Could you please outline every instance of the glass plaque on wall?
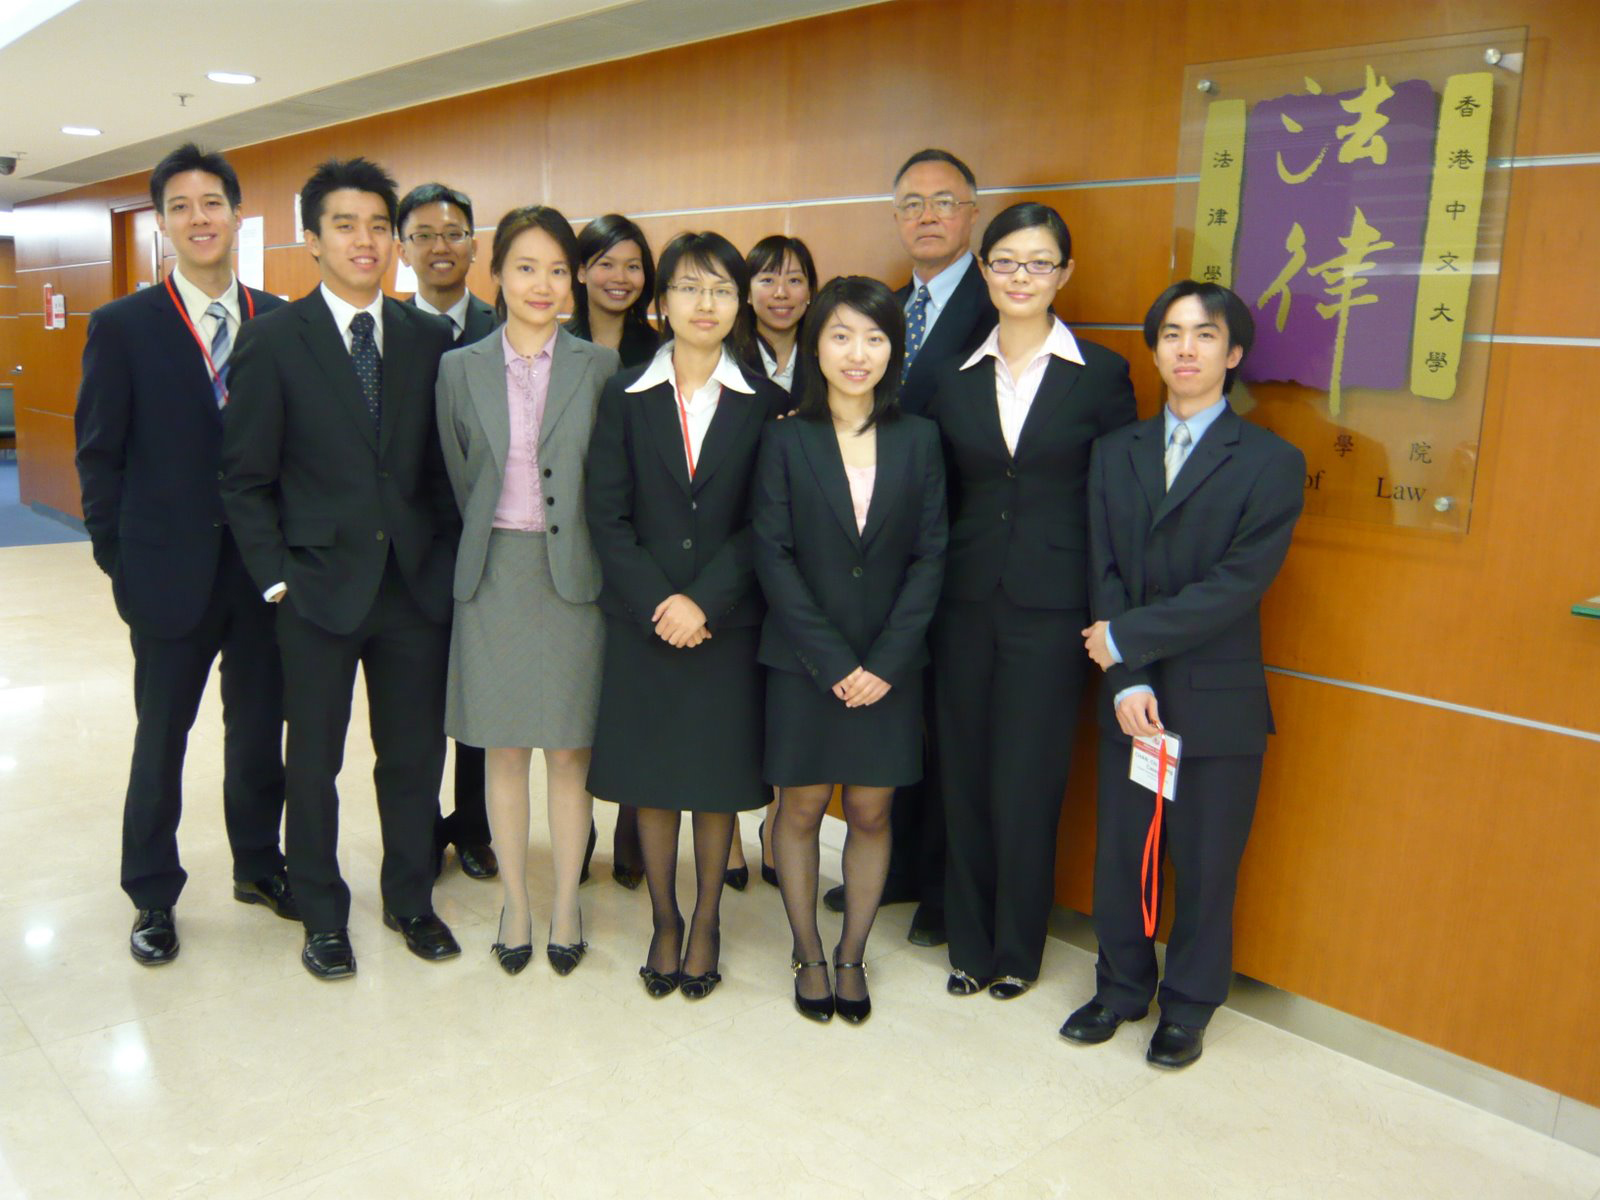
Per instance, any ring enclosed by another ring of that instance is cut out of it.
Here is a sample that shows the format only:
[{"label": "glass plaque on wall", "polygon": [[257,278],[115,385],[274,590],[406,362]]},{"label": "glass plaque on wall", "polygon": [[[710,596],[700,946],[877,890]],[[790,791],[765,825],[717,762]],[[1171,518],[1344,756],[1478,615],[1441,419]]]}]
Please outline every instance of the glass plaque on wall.
[{"label": "glass plaque on wall", "polygon": [[1242,297],[1256,320],[1256,339],[1231,398],[1237,410],[1302,448],[1307,460],[1307,513],[1464,534],[1470,522],[1527,30],[1520,29],[1194,66],[1186,69],[1175,224],[1176,273],[1227,284]]}]

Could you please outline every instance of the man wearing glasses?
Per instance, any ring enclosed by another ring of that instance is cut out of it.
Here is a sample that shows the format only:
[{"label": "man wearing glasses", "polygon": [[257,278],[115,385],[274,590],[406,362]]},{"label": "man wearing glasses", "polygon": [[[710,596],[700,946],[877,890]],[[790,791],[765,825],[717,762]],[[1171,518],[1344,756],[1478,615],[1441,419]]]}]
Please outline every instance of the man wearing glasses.
[{"label": "man wearing glasses", "polygon": [[[418,290],[409,302],[423,311],[445,317],[451,322],[455,347],[471,346],[491,333],[499,324],[494,308],[468,291],[467,277],[476,255],[471,201],[464,193],[437,182],[416,186],[399,203],[400,256],[416,275]],[[455,807],[450,817],[439,817],[436,836],[438,865],[442,870],[444,849],[453,843],[464,874],[473,879],[488,880],[498,875],[498,863],[492,847],[485,802],[485,761],[483,749],[456,743],[454,779]]]},{"label": "man wearing glasses", "polygon": [[[925,416],[941,367],[966,360],[995,326],[998,318],[970,247],[977,211],[976,180],[971,168],[948,151],[929,147],[910,156],[895,174],[892,216],[912,268],[912,279],[895,293],[906,313],[907,332],[900,401],[904,411]],[[882,903],[918,902],[907,937],[914,944],[932,947],[946,942],[944,907],[945,841],[944,817],[937,788],[937,756],[930,736],[923,782],[897,791],[892,813],[893,852]],[[824,904],[835,913],[844,910],[842,885],[825,893]],[[931,733],[932,674],[925,687]]]}]

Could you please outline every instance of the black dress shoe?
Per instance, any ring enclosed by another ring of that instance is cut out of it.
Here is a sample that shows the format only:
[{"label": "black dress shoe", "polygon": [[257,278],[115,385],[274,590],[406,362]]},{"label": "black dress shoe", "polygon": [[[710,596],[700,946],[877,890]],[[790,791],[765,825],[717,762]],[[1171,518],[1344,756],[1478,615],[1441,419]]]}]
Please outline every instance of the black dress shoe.
[{"label": "black dress shoe", "polygon": [[641,966],[639,973],[646,991],[653,998],[660,1000],[678,989],[683,979],[682,971],[666,973],[656,971],[647,966]]},{"label": "black dress shoe", "polygon": [[706,998],[723,979],[718,971],[714,970],[696,975],[679,972],[679,987],[686,1000],[700,1000]]},{"label": "black dress shoe", "polygon": [[1109,1041],[1125,1018],[1096,1000],[1091,1000],[1070,1015],[1059,1031],[1062,1037],[1083,1044],[1100,1044]]},{"label": "black dress shoe", "polygon": [[[860,1024],[871,1016],[871,1005],[870,994],[858,1000],[847,999],[836,993],[834,999],[835,1010],[840,1018],[850,1024]],[[835,958],[834,967],[836,982],[838,972],[845,970],[860,970],[864,984],[866,979],[866,969],[863,961],[839,963]]]},{"label": "black dress shoe", "polygon": [[973,976],[961,969],[953,969],[947,979],[946,989],[949,994],[962,997],[976,994],[988,986],[988,981]]},{"label": "black dress shoe", "polygon": [[139,909],[130,937],[130,951],[134,959],[142,965],[151,966],[168,963],[177,957],[180,948],[172,907]]},{"label": "black dress shoe", "polygon": [[356,972],[356,963],[347,930],[343,928],[332,932],[317,933],[307,932],[301,961],[310,974],[320,979],[331,980],[353,977]]},{"label": "black dress shoe", "polygon": [[907,937],[908,941],[915,945],[926,947],[933,947],[944,945],[947,941],[945,915],[942,909],[923,901],[918,907],[913,916]]},{"label": "black dress shoe", "polygon": [[828,889],[823,895],[823,905],[829,911],[835,913],[843,913],[845,906],[845,890],[842,884]]},{"label": "black dress shoe", "polygon": [[800,991],[799,973],[803,970],[811,968],[823,968],[826,979],[825,969],[827,965],[824,960],[802,961],[796,959],[791,962],[791,968],[796,977],[794,988],[794,1004],[797,1011],[806,1018],[821,1023],[830,1022],[835,1012],[835,996],[830,992],[821,998],[812,998],[803,996]]},{"label": "black dress shoe", "polygon": [[725,870],[724,885],[742,893],[748,885],[750,876],[748,866]]},{"label": "black dress shoe", "polygon": [[766,832],[766,822],[763,818],[758,830],[758,840],[761,846],[762,862],[760,869],[760,874],[763,881],[771,886],[778,887],[779,883],[775,866],[768,866],[765,861],[767,855]]},{"label": "black dress shoe", "polygon": [[1024,980],[1019,977],[1011,976],[1003,976],[992,981],[988,989],[990,996],[998,1000],[1008,1000],[1013,999],[1027,992],[1032,987],[1032,981]]},{"label": "black dress shoe", "polygon": [[[518,946],[508,946],[501,940],[497,940],[490,948],[501,968],[511,975],[515,975],[525,969],[531,959],[533,949],[531,943]],[[503,929],[504,909],[501,910],[499,927],[497,929],[497,938],[503,939]]]},{"label": "black dress shoe", "polygon": [[629,890],[636,890],[644,880],[644,874],[642,869],[631,868],[618,864],[613,864],[612,875],[615,882]]},{"label": "black dress shoe", "polygon": [[588,947],[587,943],[582,937],[582,920],[580,912],[579,940],[572,944],[557,944],[547,939],[547,958],[556,973],[563,976],[570,974],[582,960]]},{"label": "black dress shoe", "polygon": [[1174,1070],[1188,1066],[1202,1056],[1204,1028],[1187,1026],[1164,1020],[1158,1026],[1147,1049],[1146,1060],[1154,1066]]},{"label": "black dress shoe", "polygon": [[496,855],[489,844],[470,843],[457,845],[457,856],[463,872],[468,877],[477,880],[486,880],[495,878],[498,874],[498,864]]},{"label": "black dress shoe", "polygon": [[281,870],[273,874],[255,881],[234,881],[233,892],[235,900],[244,903],[265,905],[280,918],[299,921],[300,914],[285,871]]},{"label": "black dress shoe", "polygon": [[431,961],[436,961],[459,955],[460,947],[447,926],[435,913],[431,912],[412,917],[397,917],[385,910],[383,916],[384,924],[389,928],[401,932],[408,949],[418,957]]},{"label": "black dress shoe", "polygon": [[579,886],[588,881],[590,877],[590,869],[592,857],[597,844],[597,829],[592,819],[584,856],[580,872]]}]

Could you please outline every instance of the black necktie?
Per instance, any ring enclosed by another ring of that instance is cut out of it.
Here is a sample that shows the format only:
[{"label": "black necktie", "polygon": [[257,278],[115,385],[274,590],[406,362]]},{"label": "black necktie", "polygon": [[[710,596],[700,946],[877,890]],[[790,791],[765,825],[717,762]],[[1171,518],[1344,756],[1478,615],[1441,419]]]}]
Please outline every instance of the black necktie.
[{"label": "black necktie", "polygon": [[381,405],[382,364],[374,336],[375,320],[369,312],[359,312],[350,320],[351,355],[369,412],[376,427],[380,425]]}]

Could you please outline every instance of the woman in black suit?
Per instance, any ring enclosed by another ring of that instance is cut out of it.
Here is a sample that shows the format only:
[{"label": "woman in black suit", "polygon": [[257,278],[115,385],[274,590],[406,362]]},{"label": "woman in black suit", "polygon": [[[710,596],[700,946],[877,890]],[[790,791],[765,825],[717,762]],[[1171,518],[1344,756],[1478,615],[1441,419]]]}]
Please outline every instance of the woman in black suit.
[{"label": "woman in black suit", "polygon": [[[762,427],[788,404],[780,388],[740,367],[751,321],[745,261],[728,241],[716,233],[680,234],[662,252],[656,303],[673,337],[646,366],[615,375],[602,395],[587,464],[587,505],[591,536],[601,563],[606,634],[599,714],[588,783],[593,795],[639,808],[639,833],[655,928],[642,978],[651,995],[661,997],[680,987],[691,1000],[703,997],[719,982],[719,904],[736,814],[768,802],[761,777],[762,687],[755,649],[764,609],[751,562],[749,498]],[[675,892],[680,817],[692,812],[698,898],[686,941]]]},{"label": "woman in black suit", "polygon": [[[796,1008],[805,1016],[826,1022],[834,1012],[855,1023],[871,1014],[862,960],[888,869],[892,791],[921,777],[921,684],[928,626],[938,602],[947,536],[944,465],[935,425],[900,412],[896,402],[905,337],[903,313],[888,288],[873,279],[837,277],[822,289],[801,331],[802,389],[795,418],[769,427],[762,447],[753,512],[756,567],[768,604],[759,657],[768,668],[765,766],[768,781],[781,789],[773,855],[793,935]],[[840,785],[849,830],[843,854],[845,905],[842,934],[833,954],[837,1000],[831,991],[816,918],[820,823],[835,785]]]},{"label": "woman in black suit", "polygon": [[939,424],[951,478],[952,526],[943,597],[932,635],[940,767],[948,835],[946,898],[951,995],[970,995],[986,987],[996,999],[1023,994],[1038,977],[1054,889],[1056,835],[1087,666],[1080,632],[1087,624],[1087,472],[1093,439],[1136,418],[1126,360],[1100,347],[1074,338],[1050,307],[1073,268],[1069,230],[1054,208],[1023,202],[998,214],[984,232],[979,258],[999,324],[975,353],[942,369],[929,413]]}]

